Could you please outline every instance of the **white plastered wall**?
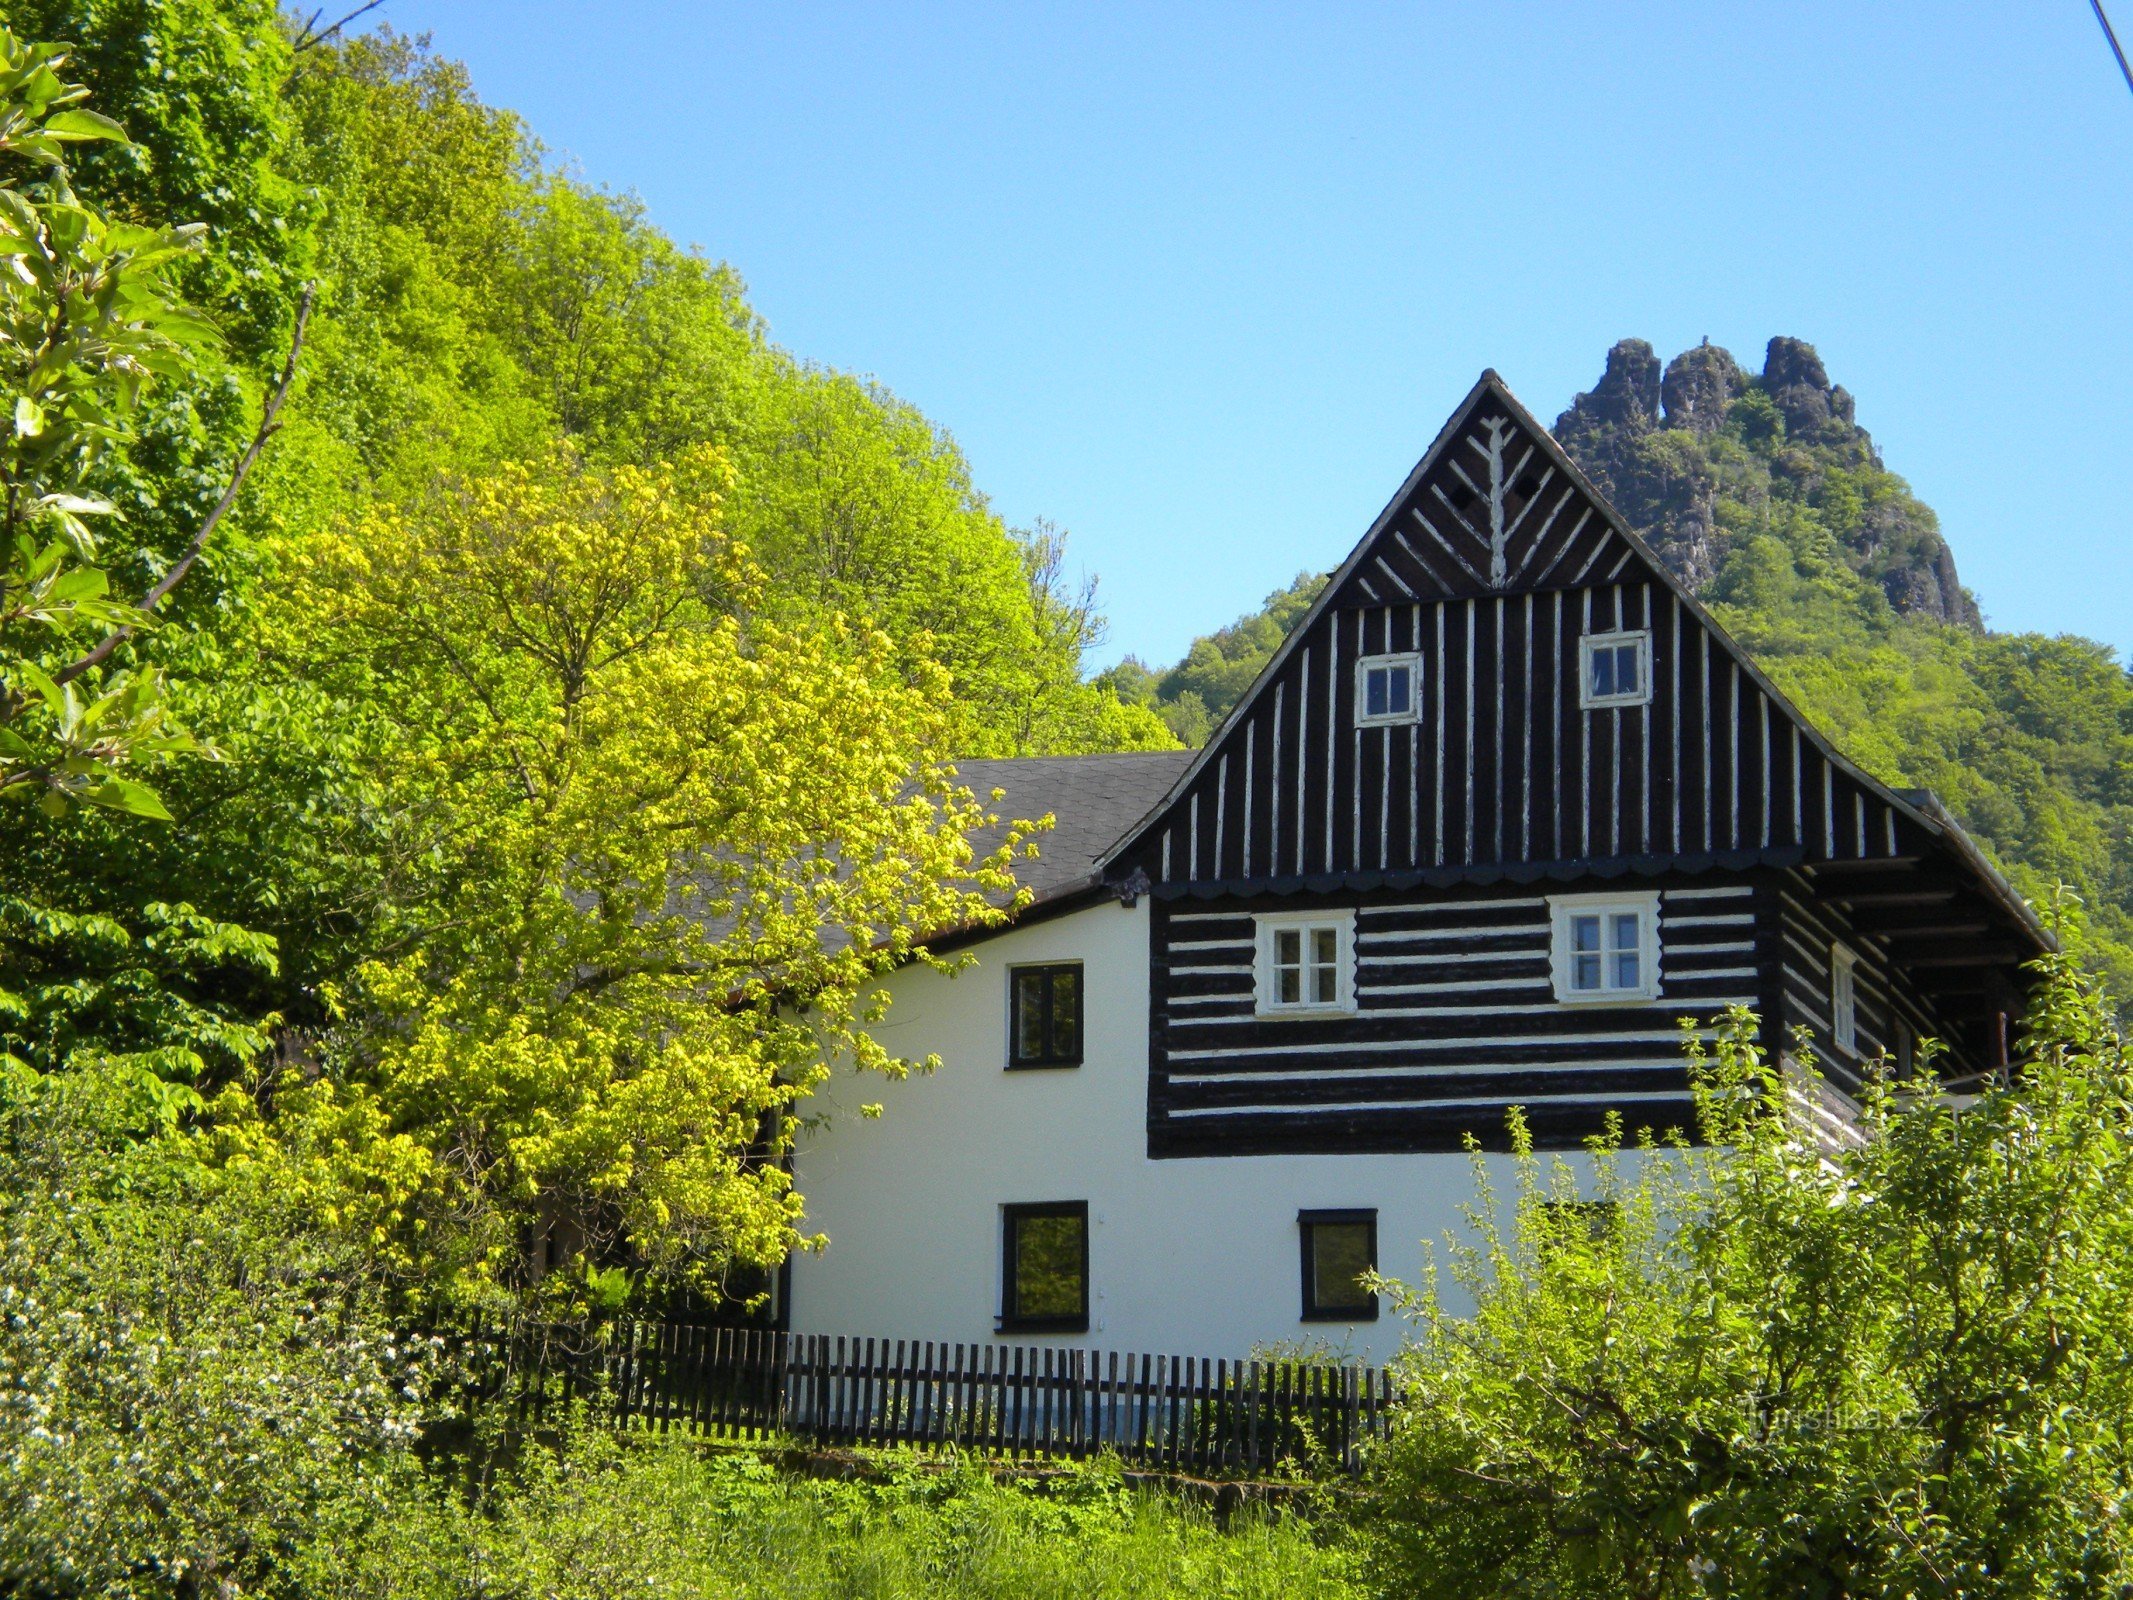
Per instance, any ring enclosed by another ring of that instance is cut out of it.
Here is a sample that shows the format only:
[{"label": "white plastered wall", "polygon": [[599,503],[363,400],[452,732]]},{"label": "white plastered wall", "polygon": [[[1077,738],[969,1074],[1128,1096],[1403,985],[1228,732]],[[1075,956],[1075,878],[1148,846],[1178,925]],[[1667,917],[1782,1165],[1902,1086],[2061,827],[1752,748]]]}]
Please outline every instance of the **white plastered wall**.
[{"label": "white plastered wall", "polygon": [[[1373,1361],[1397,1349],[1404,1325],[1388,1305],[1374,1324],[1302,1322],[1297,1212],[1305,1209],[1374,1207],[1378,1212],[1381,1271],[1418,1283],[1425,1238],[1440,1241],[1473,1193],[1472,1167],[1464,1155],[1251,1156],[1155,1161],[1146,1158],[1149,920],[1147,900],[1130,909],[1110,901],[996,936],[977,946],[975,963],[953,977],[914,967],[888,981],[893,1003],[877,1036],[900,1056],[940,1055],[940,1071],[898,1082],[842,1070],[822,1091],[816,1106],[830,1121],[803,1135],[795,1164],[810,1231],[828,1235],[827,1250],[795,1259],[789,1318],[794,1331],[972,1342],[1080,1343],[1108,1350],[1239,1357],[1267,1347],[1321,1344]],[[1003,1203],[1085,1199],[1090,1209],[1091,1327],[1087,1335],[996,1335]],[[1019,963],[1080,960],[1085,972],[1084,1065],[1069,1069],[1006,1071],[1008,968]],[[878,1120],[859,1114],[869,1102],[883,1107]]]}]

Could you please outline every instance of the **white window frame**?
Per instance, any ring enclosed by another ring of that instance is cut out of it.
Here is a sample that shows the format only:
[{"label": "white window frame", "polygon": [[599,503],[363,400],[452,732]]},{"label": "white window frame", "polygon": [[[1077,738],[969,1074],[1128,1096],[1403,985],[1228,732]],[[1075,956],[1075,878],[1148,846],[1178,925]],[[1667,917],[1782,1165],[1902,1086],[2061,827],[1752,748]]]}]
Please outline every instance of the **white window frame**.
[{"label": "white window frame", "polygon": [[[1405,725],[1421,721],[1422,677],[1421,656],[1416,653],[1388,653],[1360,657],[1355,664],[1354,693],[1355,722],[1358,727]],[[1367,676],[1370,670],[1405,666],[1409,674],[1410,692],[1408,709],[1403,712],[1372,716],[1365,711]]]},{"label": "white window frame", "polygon": [[[1644,705],[1651,701],[1654,672],[1651,632],[1646,629],[1583,635],[1581,639],[1579,671],[1580,705],[1587,710]],[[1640,687],[1636,692],[1599,696],[1592,691],[1592,657],[1597,649],[1618,647],[1630,643],[1638,645],[1640,668]]]},{"label": "white window frame", "polygon": [[[1356,1012],[1355,980],[1354,913],[1352,909],[1259,914],[1255,919],[1254,1007],[1259,1017],[1281,1018],[1343,1015]],[[1290,929],[1303,930],[1303,947],[1308,950],[1310,930],[1330,927],[1336,931],[1336,1000],[1331,1004],[1306,1000],[1292,1003],[1279,1002],[1274,959],[1276,931]]]},{"label": "white window frame", "polygon": [[[1598,1006],[1647,1004],[1661,996],[1659,917],[1659,891],[1633,891],[1553,896],[1548,897],[1551,921],[1551,977],[1557,1002],[1565,1005]],[[1640,985],[1633,989],[1579,990],[1572,985],[1571,923],[1574,916],[1598,914],[1605,925],[1607,916],[1632,912],[1640,919],[1638,948]]]},{"label": "white window frame", "polygon": [[1835,1049],[1855,1057],[1860,1054],[1857,997],[1857,953],[1841,943],[1833,943],[1831,949],[1830,1017],[1832,1042]]}]

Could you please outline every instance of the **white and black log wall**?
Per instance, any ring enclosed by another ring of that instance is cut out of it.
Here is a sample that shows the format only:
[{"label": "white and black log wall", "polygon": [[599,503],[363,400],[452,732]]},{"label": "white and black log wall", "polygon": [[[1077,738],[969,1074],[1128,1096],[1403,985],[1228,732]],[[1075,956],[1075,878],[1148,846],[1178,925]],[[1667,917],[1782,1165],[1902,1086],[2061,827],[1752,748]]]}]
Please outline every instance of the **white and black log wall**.
[{"label": "white and black log wall", "polygon": [[[1488,374],[1168,800],[1112,855],[1106,871],[1121,886],[1146,879],[1154,893],[1150,1153],[1454,1148],[1469,1131],[1500,1136],[1505,1106],[1523,1103],[1540,1144],[1576,1143],[1616,1108],[1630,1125],[1687,1125],[1689,1106],[1676,1020],[1738,1002],[1757,1007],[1773,1050],[1794,1022],[1811,1027],[1834,1080],[1858,1088],[1859,1059],[1830,1037],[1831,948],[1853,948],[1861,1036],[1871,1054],[1907,1031],[1956,1044],[1961,1063],[1995,1065],[2024,960],[2043,946],[2031,920],[1955,830],[1843,761],[1603,505],[1539,427]],[[1548,894],[1617,887],[1662,893],[1665,984],[1642,1010],[1562,1003],[1547,991]],[[1355,909],[1355,1015],[1277,1020],[1255,1014],[1250,995],[1253,912],[1317,906]],[[1641,661],[1635,693],[1605,702],[1585,680],[1585,640],[1631,635]],[[1412,690],[1404,719],[1358,715],[1359,665],[1378,656],[1404,660]]]},{"label": "white and black log wall", "polygon": [[[1149,1092],[1149,1155],[1457,1151],[1470,1133],[1492,1148],[1506,1144],[1506,1111],[1518,1104],[1541,1147],[1570,1147],[1602,1129],[1606,1112],[1619,1109],[1628,1127],[1695,1132],[1681,1024],[1686,1017],[1704,1034],[1731,1003],[1775,1015],[1773,898],[1753,883],[1678,877],[1635,885],[1659,894],[1660,996],[1643,1003],[1562,1004],[1552,983],[1549,890],[1591,884],[1220,900],[1159,897],[1153,924]],[[1254,1011],[1255,912],[1353,908],[1354,1011],[1341,1014],[1268,1018]]]}]

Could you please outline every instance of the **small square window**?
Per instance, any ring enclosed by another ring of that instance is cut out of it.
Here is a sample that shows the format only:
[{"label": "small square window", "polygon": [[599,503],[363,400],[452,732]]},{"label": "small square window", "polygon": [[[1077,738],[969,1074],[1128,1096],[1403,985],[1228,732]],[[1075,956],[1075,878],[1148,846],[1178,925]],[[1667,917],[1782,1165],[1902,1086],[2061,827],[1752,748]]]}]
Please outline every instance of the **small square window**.
[{"label": "small square window", "polygon": [[1001,1312],[997,1325],[1002,1332],[1087,1332],[1089,1323],[1088,1203],[1084,1201],[1009,1204],[1002,1208],[1003,1262]]},{"label": "small square window", "polygon": [[1651,698],[1648,631],[1587,635],[1582,641],[1581,705],[1588,708],[1646,704]]},{"label": "small square window", "polygon": [[1833,945],[1831,955],[1831,1021],[1833,1042],[1837,1049],[1851,1055],[1858,1055],[1858,1044],[1855,953],[1844,945]]},{"label": "small square window", "polygon": [[1379,1314],[1378,1296],[1362,1280],[1377,1269],[1377,1213],[1373,1209],[1305,1211],[1299,1213],[1302,1280],[1302,1321],[1375,1321]]},{"label": "small square window", "polygon": [[1658,992],[1657,899],[1655,893],[1630,896],[1567,896],[1551,898],[1554,980],[1558,1001],[1590,1003],[1655,999]]},{"label": "small square window", "polygon": [[1262,1013],[1299,1013],[1352,1011],[1352,912],[1314,914],[1288,914],[1259,918],[1258,1010]]},{"label": "small square window", "polygon": [[1412,654],[1365,656],[1356,663],[1356,721],[1359,726],[1402,724],[1416,722],[1420,716],[1419,657]]},{"label": "small square window", "polygon": [[1070,1067],[1082,1064],[1082,967],[1079,962],[1010,968],[1010,1019],[1009,1068]]}]

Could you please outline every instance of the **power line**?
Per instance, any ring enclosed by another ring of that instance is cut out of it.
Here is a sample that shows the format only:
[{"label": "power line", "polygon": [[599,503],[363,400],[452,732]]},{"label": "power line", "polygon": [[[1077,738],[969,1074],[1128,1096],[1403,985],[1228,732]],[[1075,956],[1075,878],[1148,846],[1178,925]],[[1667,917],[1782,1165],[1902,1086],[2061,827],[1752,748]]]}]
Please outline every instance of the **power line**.
[{"label": "power line", "polygon": [[2091,6],[2130,89],[2133,89],[2133,65],[2129,65],[2128,59],[2104,10],[2101,0],[2090,0]]}]

